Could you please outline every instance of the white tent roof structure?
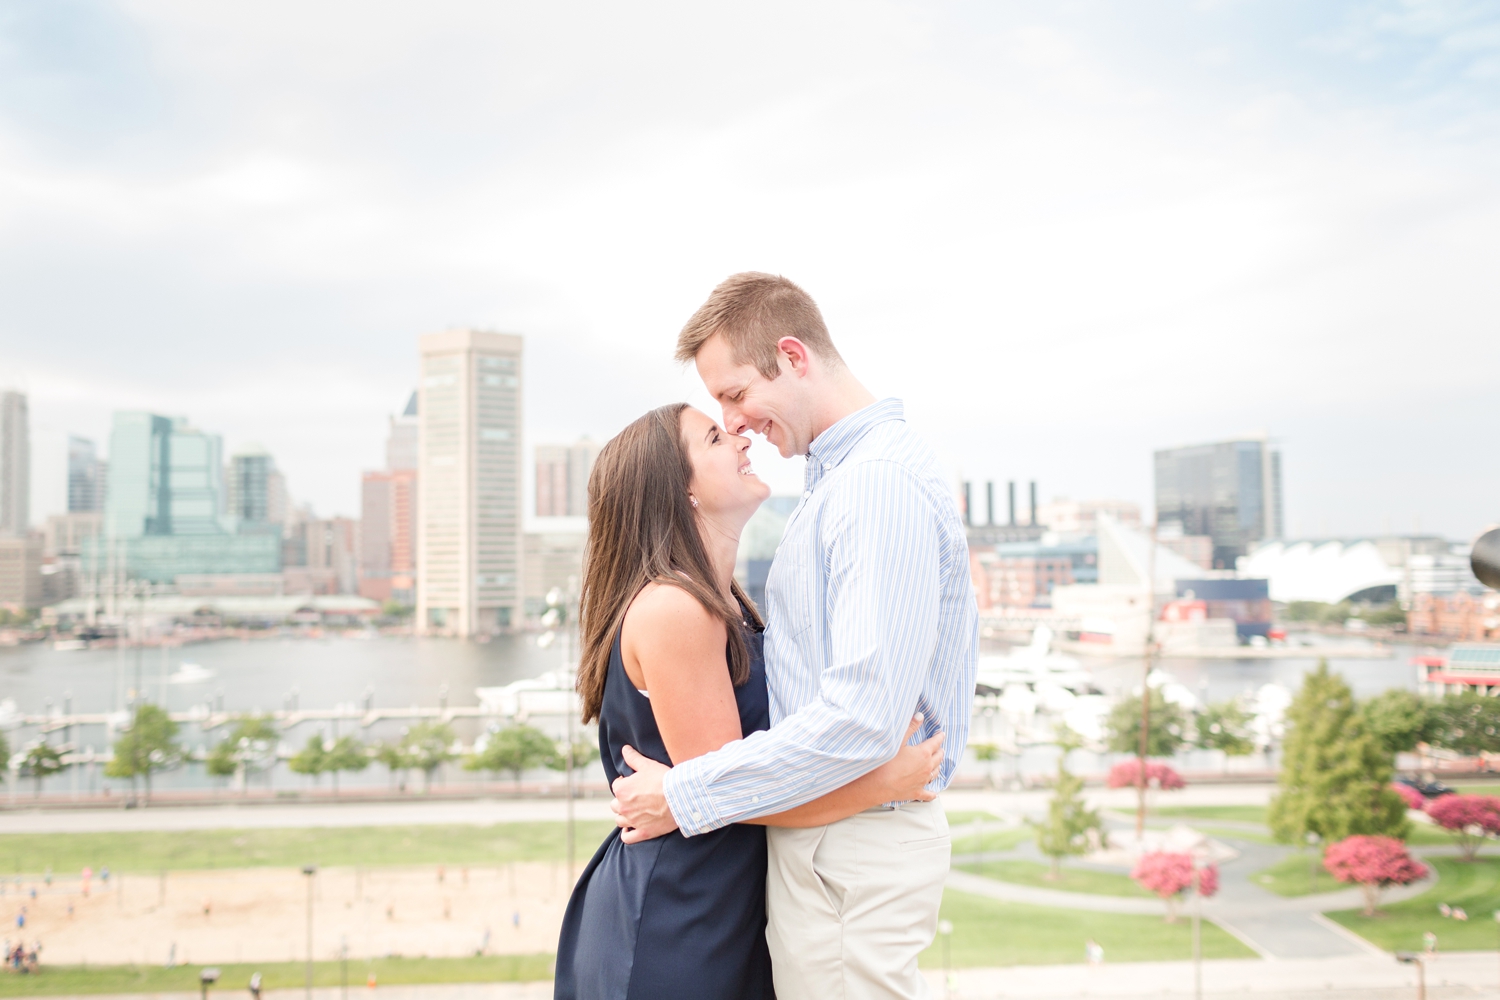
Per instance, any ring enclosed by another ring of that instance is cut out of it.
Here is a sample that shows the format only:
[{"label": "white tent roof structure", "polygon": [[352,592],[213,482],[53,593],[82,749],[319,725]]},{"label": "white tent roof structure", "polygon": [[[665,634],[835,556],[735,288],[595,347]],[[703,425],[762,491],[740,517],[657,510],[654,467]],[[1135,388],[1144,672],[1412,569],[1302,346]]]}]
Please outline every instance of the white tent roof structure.
[{"label": "white tent roof structure", "polygon": [[1277,541],[1264,544],[1237,561],[1240,576],[1262,578],[1269,580],[1269,596],[1274,602],[1313,601],[1335,604],[1370,587],[1398,585],[1402,582],[1403,572],[1399,567],[1392,567],[1383,559],[1376,545],[1369,541],[1344,542],[1338,541],[1289,543]]}]

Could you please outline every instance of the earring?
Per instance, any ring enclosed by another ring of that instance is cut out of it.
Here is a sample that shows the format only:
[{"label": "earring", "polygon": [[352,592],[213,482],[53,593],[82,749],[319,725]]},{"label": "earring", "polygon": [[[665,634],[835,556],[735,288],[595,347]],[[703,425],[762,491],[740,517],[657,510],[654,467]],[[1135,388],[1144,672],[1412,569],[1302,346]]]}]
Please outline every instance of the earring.
[{"label": "earring", "polygon": [[695,508],[699,507],[699,501],[696,497],[690,496],[691,505]]}]

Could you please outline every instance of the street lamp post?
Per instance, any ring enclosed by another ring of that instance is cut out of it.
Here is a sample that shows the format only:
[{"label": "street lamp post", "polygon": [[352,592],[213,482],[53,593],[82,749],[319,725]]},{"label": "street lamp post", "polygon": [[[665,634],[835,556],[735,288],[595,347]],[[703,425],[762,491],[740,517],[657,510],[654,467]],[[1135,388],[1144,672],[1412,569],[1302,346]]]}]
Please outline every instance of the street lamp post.
[{"label": "street lamp post", "polygon": [[[565,763],[566,821],[566,860],[569,884],[573,883],[575,872],[575,791],[574,720],[576,680],[576,678],[566,691],[566,740]],[[561,635],[562,666],[565,677],[572,673],[569,624],[567,620],[566,600],[559,588],[553,587],[546,595],[547,610],[541,620],[551,630],[555,630]],[[546,639],[555,633],[548,631]]]},{"label": "street lamp post", "polygon": [[1416,967],[1418,980],[1417,1000],[1426,1000],[1425,987],[1425,966],[1422,956],[1416,953],[1399,951],[1394,956],[1398,962],[1405,964],[1411,964]]},{"label": "street lamp post", "polygon": [[305,975],[305,993],[307,1000],[311,1000],[313,979],[313,881],[318,868],[314,865],[307,865],[302,868],[302,872],[307,878],[307,906],[306,937],[307,951]]}]

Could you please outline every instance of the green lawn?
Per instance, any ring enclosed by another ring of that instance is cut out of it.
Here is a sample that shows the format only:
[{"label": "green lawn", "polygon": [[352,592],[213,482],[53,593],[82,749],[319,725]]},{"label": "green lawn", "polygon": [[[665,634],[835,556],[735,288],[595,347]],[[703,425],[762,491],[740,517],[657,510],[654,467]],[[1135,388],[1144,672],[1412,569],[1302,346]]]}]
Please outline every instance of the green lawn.
[{"label": "green lawn", "polygon": [[1307,852],[1300,852],[1292,855],[1252,876],[1250,882],[1278,895],[1289,897],[1334,891],[1349,887],[1334,879],[1323,866],[1320,856]]},{"label": "green lawn", "polygon": [[[1190,959],[1191,955],[1191,921],[1183,917],[1169,925],[1161,917],[1094,913],[1003,902],[950,890],[945,892],[940,916],[952,923],[951,960],[954,967],[993,967],[1013,965],[1083,963],[1085,942],[1091,937],[1104,947],[1106,962]],[[1205,958],[1254,958],[1254,952],[1207,920],[1202,925],[1202,952]],[[922,967],[941,968],[944,962],[942,937],[920,957]]]},{"label": "green lawn", "polygon": [[[181,966],[171,969],[155,966],[48,966],[44,963],[40,972],[33,975],[0,974],[0,997],[22,997],[109,993],[186,992],[199,990],[200,965]],[[554,956],[549,954],[474,957],[454,959],[401,959],[351,960],[348,964],[349,987],[364,993],[367,973],[374,971],[378,985],[477,982],[525,982],[551,979]],[[211,994],[244,994],[252,972],[261,972],[266,991],[301,989],[305,981],[305,964],[282,962],[259,964],[220,964],[221,976]],[[314,965],[314,985],[337,986],[341,981],[340,962],[321,962]]]},{"label": "green lawn", "polygon": [[[1267,821],[1268,806],[1226,805],[1224,806],[1168,806],[1148,810],[1148,817],[1176,818],[1214,820],[1254,823],[1265,825]],[[1130,810],[1130,815],[1134,816],[1134,810]]]},{"label": "green lawn", "polygon": [[[128,872],[317,864],[323,866],[442,864],[482,864],[560,859],[565,856],[565,824],[556,822],[475,825],[191,831],[67,834],[0,834],[0,872],[39,874],[49,867],[58,874],[75,874],[85,866]],[[578,822],[576,856],[586,861],[614,824],[604,821]]]},{"label": "green lawn", "polygon": [[972,824],[955,825],[950,822],[950,830],[953,838],[952,849],[954,854],[973,854],[983,852],[993,852],[1010,850],[1033,839],[1036,832],[1029,827],[995,828],[986,828],[980,837],[974,835]]},{"label": "green lawn", "polygon": [[[1326,915],[1384,949],[1420,951],[1423,947],[1423,933],[1430,931],[1437,935],[1439,950],[1494,950],[1497,945],[1497,929],[1493,914],[1500,906],[1500,858],[1483,858],[1468,864],[1453,858],[1434,858],[1426,861],[1437,869],[1439,881],[1431,890],[1411,900],[1382,906],[1374,918],[1363,917],[1358,910],[1330,913]],[[1439,903],[1462,907],[1470,918],[1466,921],[1444,918],[1437,909]]]},{"label": "green lawn", "polygon": [[1050,864],[1016,860],[1005,860],[957,866],[962,870],[1006,882],[1065,891],[1106,895],[1150,898],[1152,894],[1142,888],[1124,874],[1104,872],[1086,869],[1063,867],[1057,880],[1049,880]]}]

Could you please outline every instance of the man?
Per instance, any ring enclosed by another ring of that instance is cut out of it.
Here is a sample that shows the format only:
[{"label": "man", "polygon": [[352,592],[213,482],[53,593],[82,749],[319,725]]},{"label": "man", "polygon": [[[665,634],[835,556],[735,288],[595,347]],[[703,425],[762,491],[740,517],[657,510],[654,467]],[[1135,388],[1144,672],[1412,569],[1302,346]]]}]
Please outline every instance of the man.
[{"label": "man", "polygon": [[[894,757],[914,712],[923,714],[918,742],[941,731],[946,737],[943,762],[928,791],[945,788],[965,748],[973,695],[977,648],[977,616],[961,519],[931,451],[907,429],[898,399],[876,400],[845,366],[812,299],[792,282],[776,276],[743,272],[721,283],[680,333],[677,358],[694,363],[731,433],[759,432],[786,456],[807,455],[803,498],[789,520],[767,583],[765,650],[773,727],[671,769],[648,763],[615,783],[616,809],[628,843],[680,830],[686,837],[803,804]],[[768,829],[767,934],[779,1000],[927,996],[916,956],[932,942],[951,845],[940,802],[924,801],[882,807],[818,829]]]}]

